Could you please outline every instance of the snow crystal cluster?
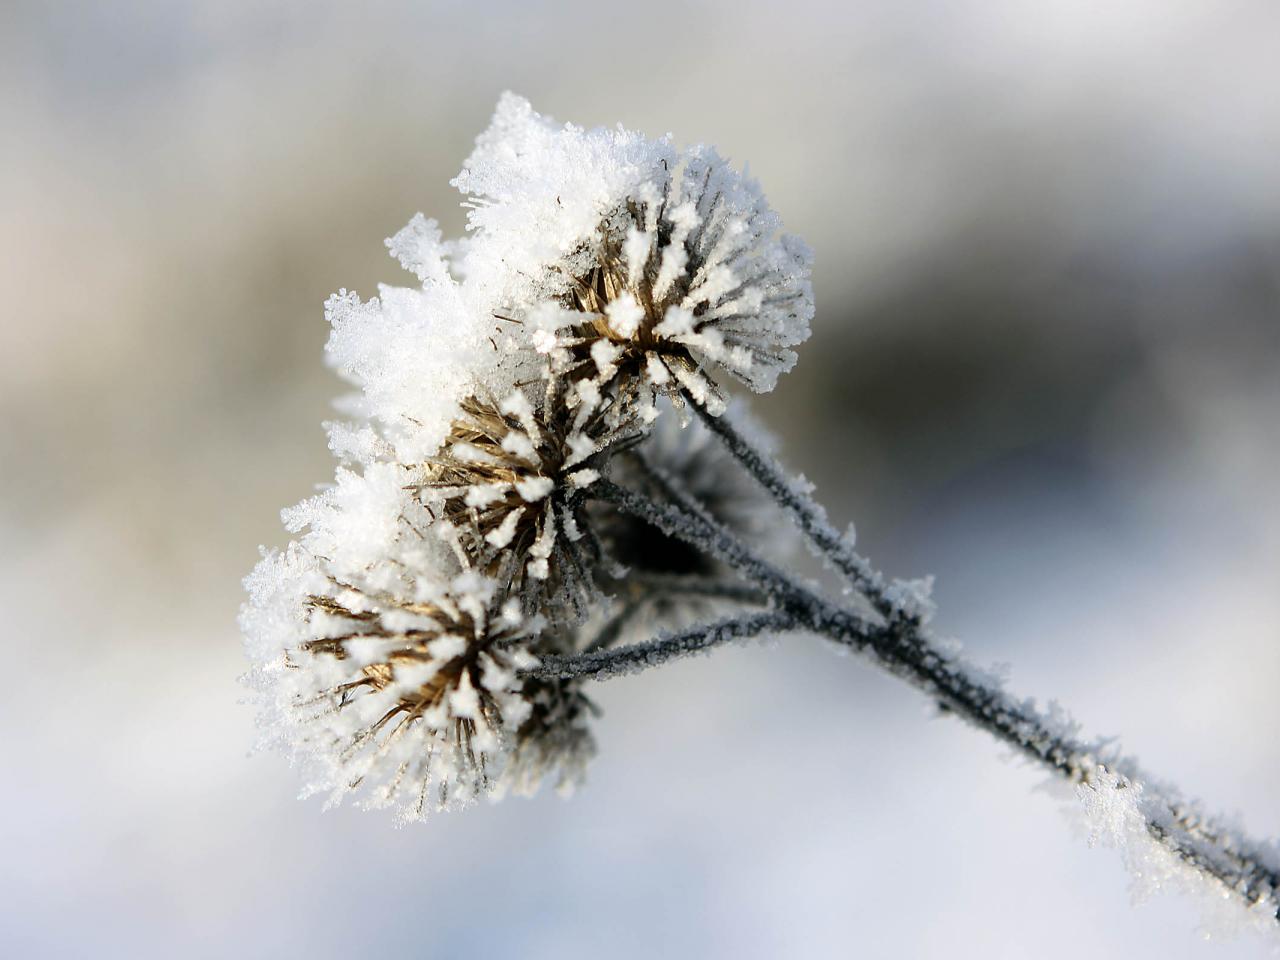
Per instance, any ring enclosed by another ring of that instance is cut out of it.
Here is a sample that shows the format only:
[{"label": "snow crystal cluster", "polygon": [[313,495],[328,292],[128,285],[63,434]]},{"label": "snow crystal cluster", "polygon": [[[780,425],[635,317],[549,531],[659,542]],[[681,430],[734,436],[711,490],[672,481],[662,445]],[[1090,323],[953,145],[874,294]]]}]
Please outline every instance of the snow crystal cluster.
[{"label": "snow crystal cluster", "polygon": [[1207,939],[1230,938],[1246,930],[1272,936],[1280,909],[1267,865],[1280,859],[1273,843],[1260,848],[1235,827],[1207,816],[1170,786],[1134,778],[1104,764],[1095,764],[1075,787],[1075,795],[1083,812],[1091,845],[1099,844],[1117,849],[1131,878],[1131,896],[1138,902],[1166,889],[1188,893],[1201,909],[1201,934]]},{"label": "snow crystal cluster", "polygon": [[652,579],[653,595],[675,597],[691,575],[710,590],[722,571],[694,563],[676,544],[607,517],[588,504],[591,487],[619,471],[633,471],[642,482],[690,486],[694,495],[718,493],[717,521],[749,528],[760,522],[747,491],[726,488],[702,425],[682,412],[690,402],[714,417],[724,412],[721,373],[764,392],[795,362],[792,348],[807,337],[813,310],[807,249],[781,227],[757,186],[707,147],[680,148],[627,131],[558,125],[508,93],[453,184],[468,198],[468,236],[445,242],[435,222],[418,215],[386,244],[418,285],[383,288],[369,301],[343,290],[327,301],[328,360],[358,389],[341,403],[347,420],[329,425],[330,446],[341,465],[324,491],[283,514],[296,540],[281,552],[267,551],[250,577],[241,621],[265,737],[299,761],[310,791],[395,809],[407,821],[507,790],[530,794],[549,778],[566,790],[579,781],[594,748],[589,723],[594,708],[576,681],[534,678],[526,672],[543,658],[605,647],[626,633],[611,619],[631,566]]}]

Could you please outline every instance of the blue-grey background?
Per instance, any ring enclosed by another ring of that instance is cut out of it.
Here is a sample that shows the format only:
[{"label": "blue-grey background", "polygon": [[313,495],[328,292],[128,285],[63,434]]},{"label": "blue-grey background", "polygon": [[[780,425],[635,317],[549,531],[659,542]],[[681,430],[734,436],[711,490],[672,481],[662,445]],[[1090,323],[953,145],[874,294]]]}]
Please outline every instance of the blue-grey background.
[{"label": "blue-grey background", "polygon": [[789,226],[815,246],[818,317],[798,368],[756,406],[839,521],[857,520],[863,548],[895,575],[937,574],[940,627],[982,662],[1010,662],[1014,689],[1063,701],[1096,733],[1119,733],[1145,763],[1265,835],[1280,836],[1280,418],[1280,7],[1268,0],[962,0],[958,2],[487,3],[7,2],[0,6],[0,642],[9,668],[0,706],[6,776],[0,795],[0,940],[11,957],[1161,957],[1264,957],[1259,940],[1218,946],[1196,939],[1196,906],[1173,897],[1131,908],[1119,859],[1076,836],[1036,774],[868,667],[801,639],[731,651],[599,688],[601,755],[576,799],[514,800],[397,831],[387,817],[297,802],[295,776],[277,756],[247,757],[254,724],[235,681],[242,668],[234,617],[257,543],[284,543],[276,513],[332,474],[320,423],[339,385],[320,363],[327,293],[406,280],[381,243],[419,209],[458,232],[464,219],[448,183],[505,87],[558,118],[712,142],[758,175]]}]

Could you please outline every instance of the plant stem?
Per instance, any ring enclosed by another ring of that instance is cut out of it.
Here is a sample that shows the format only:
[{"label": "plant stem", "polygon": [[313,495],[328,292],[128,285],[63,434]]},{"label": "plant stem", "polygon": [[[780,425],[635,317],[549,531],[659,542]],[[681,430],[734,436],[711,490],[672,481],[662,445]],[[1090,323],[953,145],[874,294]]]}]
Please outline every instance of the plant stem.
[{"label": "plant stem", "polygon": [[803,534],[827,562],[842,574],[850,584],[863,592],[882,616],[889,618],[899,611],[897,605],[886,595],[883,577],[868,560],[856,552],[849,538],[839,533],[828,521],[825,510],[804,491],[798,482],[789,477],[771,455],[753,444],[734,427],[728,416],[714,416],[689,397],[687,401],[711,432],[717,435],[732,455],[795,521]]},{"label": "plant stem", "polygon": [[768,611],[745,616],[731,617],[660,637],[648,642],[575,655],[545,657],[539,665],[522,672],[526,676],[545,679],[592,679],[601,680],[638,672],[690,654],[704,652],[732,641],[789,629],[794,626],[794,619],[788,612]]},{"label": "plant stem", "polygon": [[[1032,702],[1015,700],[993,679],[935,645],[920,620],[895,607],[877,623],[832,602],[764,560],[702,510],[694,511],[678,503],[662,504],[603,479],[593,485],[591,493],[726,563],[769,594],[777,609],[767,613],[724,620],[645,643],[613,650],[547,660],[535,675],[560,678],[589,677],[600,679],[637,671],[695,651],[706,651],[731,639],[784,630],[808,631],[870,655],[882,668],[915,686],[943,707],[1068,781],[1090,783],[1100,771],[1099,747],[1074,738],[1067,724],[1037,710]],[[1174,793],[1158,791],[1132,762],[1112,758],[1104,766],[1129,781],[1143,783],[1151,801],[1143,815],[1149,836],[1183,861],[1251,906],[1269,900],[1280,887],[1280,872],[1258,845],[1225,829]]]},{"label": "plant stem", "polygon": [[588,489],[593,498],[612,503],[620,509],[649,523],[666,534],[683,540],[708,555],[719,559],[746,577],[771,596],[787,594],[793,582],[791,577],[766,560],[758,556],[730,532],[701,511],[696,512],[680,505],[660,504],[642,494],[620,486],[607,478],[600,478]]}]

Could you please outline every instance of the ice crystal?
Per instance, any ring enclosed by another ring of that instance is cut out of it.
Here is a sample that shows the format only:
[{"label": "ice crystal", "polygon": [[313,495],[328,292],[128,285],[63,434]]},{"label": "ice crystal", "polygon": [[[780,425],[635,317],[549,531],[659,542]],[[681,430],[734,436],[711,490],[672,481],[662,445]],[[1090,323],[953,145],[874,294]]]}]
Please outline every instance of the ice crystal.
[{"label": "ice crystal", "polygon": [[1117,848],[1131,877],[1131,896],[1139,902],[1162,890],[1188,892],[1201,907],[1201,933],[1206,939],[1230,937],[1247,930],[1271,935],[1276,932],[1278,904],[1275,890],[1263,879],[1250,884],[1237,880],[1238,889],[1216,877],[1238,877],[1245,862],[1261,863],[1275,858],[1276,850],[1260,851],[1235,831],[1195,810],[1194,806],[1157,784],[1148,784],[1099,764],[1074,788],[1088,825],[1090,843]]},{"label": "ice crystal", "polygon": [[[464,308],[454,281],[430,280],[419,290],[383,287],[380,296],[364,303],[355,293],[343,291],[329,298],[324,308],[332,329],[327,349],[329,361],[362,390],[348,408],[377,427],[397,459],[410,462],[432,453],[442,441],[455,412],[455,405],[473,384],[485,362],[487,326]],[[374,450],[368,443],[359,451],[362,459],[372,457]]]}]

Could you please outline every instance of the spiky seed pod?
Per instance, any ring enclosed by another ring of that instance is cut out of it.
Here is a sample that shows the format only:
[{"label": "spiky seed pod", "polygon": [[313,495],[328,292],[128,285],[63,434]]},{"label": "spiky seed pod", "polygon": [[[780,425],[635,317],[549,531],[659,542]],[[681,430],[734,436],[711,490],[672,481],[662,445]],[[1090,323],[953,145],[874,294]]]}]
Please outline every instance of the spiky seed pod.
[{"label": "spiky seed pod", "polygon": [[422,819],[431,805],[441,808],[465,804],[491,787],[491,772],[499,771],[511,737],[529,717],[531,705],[522,695],[518,671],[537,662],[527,647],[529,625],[512,605],[496,606],[499,596],[494,584],[464,576],[431,602],[406,602],[387,596],[372,597],[341,590],[308,598],[309,622],[314,638],[288,654],[292,668],[310,671],[320,683],[310,703],[315,709],[316,737],[326,737],[336,768],[335,797],[366,784],[370,806],[399,806],[406,819]]},{"label": "spiky seed pod", "polygon": [[719,367],[759,392],[771,389],[779,374],[794,365],[795,355],[789,348],[807,337],[812,304],[808,281],[809,255],[803,244],[791,237],[771,238],[778,219],[713,150],[690,152],[683,168],[673,179],[642,184],[600,227],[595,263],[584,275],[570,275],[554,338],[561,367],[573,374],[588,374],[599,390],[613,386],[624,398],[636,394],[679,396],[683,392],[715,414],[723,412],[723,397],[703,367]]},{"label": "spiky seed pod", "polygon": [[436,532],[453,544],[463,565],[507,582],[525,612],[562,613],[566,607],[580,617],[593,593],[594,540],[583,537],[576,516],[575,494],[599,476],[591,464],[625,436],[603,408],[570,410],[559,393],[551,389],[536,407],[518,387],[501,402],[471,396],[464,401],[440,452],[429,459],[411,488],[428,509],[438,510]]},{"label": "spiky seed pod", "polygon": [[677,152],[667,140],[651,141],[628,131],[559,126],[533,111],[527,101],[508,94],[500,100],[494,119],[455,183],[475,201],[470,219],[474,240],[463,260],[464,272],[491,291],[509,314],[524,320],[537,349],[553,356],[558,370],[591,393],[611,391],[651,412],[651,395],[684,393],[716,413],[723,404],[707,370],[721,369],[760,393],[772,389],[779,374],[795,364],[793,347],[807,338],[813,311],[809,250],[798,238],[779,234],[780,221],[753,180],[737,172],[712,149],[699,146]]},{"label": "spiky seed pod", "polygon": [[257,690],[262,716],[275,741],[301,761],[310,778],[307,793],[327,793],[332,804],[355,792],[365,807],[396,807],[403,820],[423,819],[431,810],[462,806],[494,787],[519,730],[530,718],[533,707],[522,691],[521,670],[538,663],[531,650],[541,623],[521,616],[516,605],[505,600],[498,583],[474,573],[463,574],[433,589],[419,579],[412,595],[341,582],[326,572],[326,562],[295,543],[282,554],[267,554],[247,582],[251,596],[240,617],[256,664],[248,679]]}]

